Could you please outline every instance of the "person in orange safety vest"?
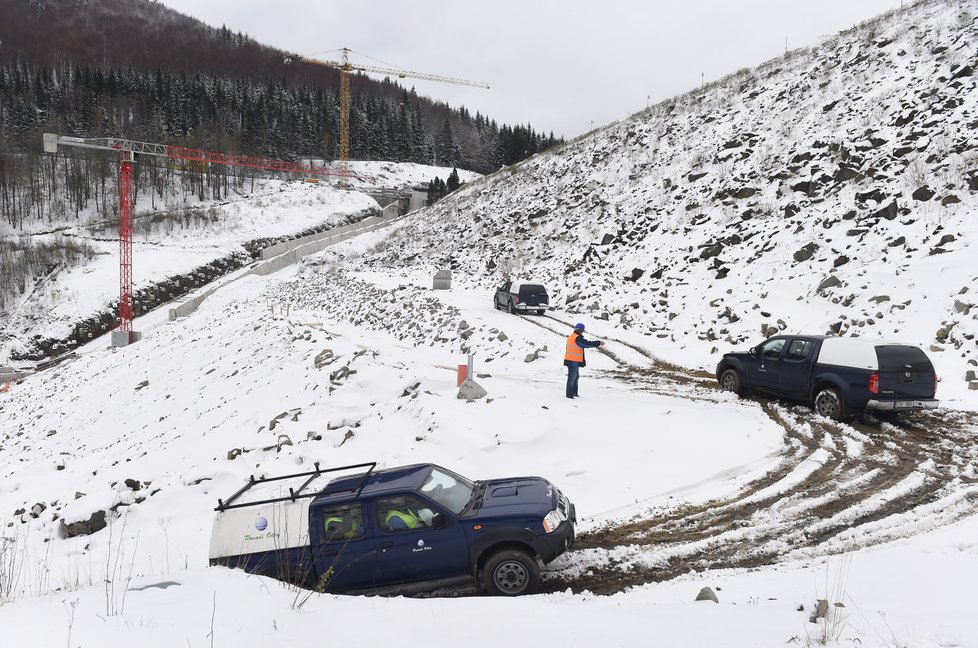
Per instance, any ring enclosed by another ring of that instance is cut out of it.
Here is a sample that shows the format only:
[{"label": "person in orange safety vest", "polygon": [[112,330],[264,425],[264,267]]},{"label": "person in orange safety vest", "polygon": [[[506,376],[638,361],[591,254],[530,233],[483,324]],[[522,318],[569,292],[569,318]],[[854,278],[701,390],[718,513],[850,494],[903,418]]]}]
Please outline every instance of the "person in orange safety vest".
[{"label": "person in orange safety vest", "polygon": [[585,325],[578,322],[567,339],[564,360],[564,364],[568,369],[566,392],[566,398],[574,398],[578,396],[578,390],[579,368],[586,366],[584,350],[588,348],[597,348],[603,344],[599,341],[587,341],[583,336]]}]

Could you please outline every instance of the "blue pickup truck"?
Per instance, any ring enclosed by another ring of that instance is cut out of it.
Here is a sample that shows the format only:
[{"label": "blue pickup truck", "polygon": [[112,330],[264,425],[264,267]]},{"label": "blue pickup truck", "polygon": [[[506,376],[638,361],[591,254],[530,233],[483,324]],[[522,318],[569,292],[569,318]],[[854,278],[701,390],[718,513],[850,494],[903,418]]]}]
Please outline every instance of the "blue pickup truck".
[{"label": "blue pickup truck", "polygon": [[922,350],[914,346],[865,339],[822,336],[778,335],[744,352],[725,354],[717,365],[716,373],[721,389],[742,395],[749,392],[758,392],[808,402],[819,415],[839,420],[852,413],[865,410],[895,413],[937,408],[940,402],[935,397],[938,378],[931,361]]},{"label": "blue pickup truck", "polygon": [[[408,594],[441,588],[473,585],[478,591],[511,596],[532,592],[539,582],[541,568],[568,549],[575,539],[576,508],[550,481],[537,477],[519,477],[475,482],[434,464],[419,464],[376,471],[376,462],[326,469],[278,477],[252,478],[228,500],[219,500],[211,537],[210,564],[234,567],[288,581],[319,591],[354,593]],[[338,476],[324,484],[329,475],[359,471]]]}]

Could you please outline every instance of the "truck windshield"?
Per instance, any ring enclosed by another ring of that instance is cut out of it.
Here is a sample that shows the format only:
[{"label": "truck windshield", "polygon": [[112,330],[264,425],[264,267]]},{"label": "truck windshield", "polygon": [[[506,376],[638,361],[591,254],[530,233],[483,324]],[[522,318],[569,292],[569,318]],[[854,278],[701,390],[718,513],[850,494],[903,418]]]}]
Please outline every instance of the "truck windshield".
[{"label": "truck windshield", "polygon": [[475,487],[474,483],[461,476],[434,465],[429,475],[421,487],[421,492],[456,515],[460,514],[472,498]]}]

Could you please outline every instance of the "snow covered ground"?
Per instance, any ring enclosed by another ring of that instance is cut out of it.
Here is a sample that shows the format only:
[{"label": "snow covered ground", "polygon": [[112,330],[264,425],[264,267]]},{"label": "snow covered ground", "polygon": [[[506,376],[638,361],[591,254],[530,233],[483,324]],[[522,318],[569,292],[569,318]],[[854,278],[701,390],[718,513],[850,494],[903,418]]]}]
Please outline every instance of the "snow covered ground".
[{"label": "snow covered ground", "polygon": [[[978,646],[971,584],[978,578],[978,395],[961,378],[976,356],[973,264],[966,247],[974,237],[974,68],[976,0],[948,4],[927,0],[899,14],[639,115],[495,175],[392,227],[335,246],[271,277],[247,277],[217,292],[192,317],[168,323],[155,312],[136,322],[146,337],[134,346],[112,350],[96,339],[74,360],[30,377],[0,397],[0,626],[16,645],[129,646],[306,644],[317,641],[491,646],[502,642],[643,646]],[[536,473],[552,480],[576,503],[581,522],[576,546],[551,564],[538,595],[519,598],[369,598],[308,594],[270,580],[206,565],[213,506],[253,475],[375,460],[383,467],[430,460],[477,479]],[[709,373],[719,352],[761,338],[770,328],[900,337],[928,347],[946,381],[937,394],[949,408],[894,423],[863,417],[836,424],[795,403],[739,398],[718,391]],[[492,291],[505,270],[546,281],[559,299],[547,317],[515,317],[491,308]],[[577,320],[607,345],[589,354],[579,401],[563,398],[562,345]],[[456,398],[455,369],[470,351],[490,398],[470,403]],[[454,270],[452,291],[431,291],[431,276],[445,266]],[[308,190],[297,186],[276,208],[285,211]],[[708,586],[719,602],[693,600]]]},{"label": "snow covered ground", "polygon": [[[892,536],[869,530],[848,550],[832,544],[753,567],[700,571],[692,558],[677,578],[628,588],[627,577],[676,547],[618,540],[599,548],[585,546],[554,563],[557,591],[517,600],[478,598],[418,599],[309,596],[274,581],[206,565],[212,508],[251,475],[296,472],[318,461],[327,466],[375,460],[384,466],[431,460],[475,478],[537,473],[554,481],[577,503],[582,529],[600,538],[603,529],[724,501],[783,467],[786,453],[799,461],[781,480],[752,491],[760,502],[772,493],[795,509],[813,505],[812,495],[795,502],[810,475],[837,455],[851,459],[870,454],[874,443],[856,430],[840,432],[839,451],[806,451],[794,441],[817,432],[801,423],[796,437],[758,402],[739,401],[693,380],[686,385],[638,377],[648,339],[636,332],[623,344],[609,339],[609,355],[590,352],[579,401],[563,398],[562,319],[516,317],[491,309],[491,293],[464,288],[433,293],[427,272],[348,272],[324,261],[331,253],[268,278],[248,277],[219,292],[190,318],[150,327],[141,343],[115,351],[93,342],[72,362],[30,378],[0,399],[3,421],[0,508],[8,551],[20,568],[12,601],[0,607],[0,622],[10,640],[38,645],[219,645],[309,641],[328,622],[338,640],[386,635],[406,626],[416,633],[409,643],[494,645],[503,640],[619,645],[812,645],[826,636],[841,645],[885,646],[978,645],[964,585],[978,576],[974,514],[909,510],[908,532]],[[491,399],[470,404],[455,398],[455,372],[462,343],[476,353],[476,370]],[[89,535],[67,538],[62,524],[89,520],[95,511],[108,511],[109,526]],[[974,453],[954,479],[960,498],[975,508]],[[604,597],[586,592],[589,572],[606,587],[612,562],[626,590]],[[759,530],[725,546],[744,556],[764,537]],[[818,598],[833,603],[827,620],[809,621]],[[701,587],[712,587],[721,603],[693,602]],[[363,319],[368,309],[386,320],[386,328]],[[573,574],[575,594],[559,585],[564,574]],[[369,237],[344,244],[349,249],[370,247]],[[775,501],[767,513],[770,520],[783,515]],[[486,622],[473,632],[473,615]],[[870,529],[854,517],[853,528]]]},{"label": "snow covered ground", "polygon": [[718,353],[750,347],[777,330],[897,339],[922,346],[934,358],[943,381],[941,395],[955,398],[978,386],[978,310],[974,256],[978,202],[978,1],[925,0],[900,11],[670,100],[476,182],[409,222],[366,262],[384,268],[429,262],[461,270],[485,290],[501,283],[506,272],[544,283],[568,311],[601,319],[621,330],[637,329],[659,341],[654,351],[687,366],[713,368]]},{"label": "snow covered ground", "polygon": [[[447,178],[452,169],[405,163],[351,162],[351,170],[363,177],[351,184],[351,190],[340,190],[328,182],[310,183],[272,179],[256,180],[255,190],[218,201],[198,201],[195,196],[172,197],[168,203],[151,208],[149,196],[142,196],[136,207],[133,254],[133,285],[135,292],[171,277],[185,274],[208,263],[244,251],[242,245],[254,240],[288,237],[311,228],[345,224],[381,207],[366,192],[373,190],[408,189],[436,177]],[[9,360],[11,354],[28,348],[34,337],[64,339],[80,321],[108,310],[119,297],[119,255],[117,232],[91,229],[86,225],[97,217],[87,211],[55,235],[34,235],[36,241],[66,236],[94,247],[97,256],[87,263],[69,268],[60,268],[33,286],[24,300],[10,313],[0,313],[0,363]],[[471,181],[479,175],[460,171],[462,181]],[[47,231],[60,224],[45,223]]]}]

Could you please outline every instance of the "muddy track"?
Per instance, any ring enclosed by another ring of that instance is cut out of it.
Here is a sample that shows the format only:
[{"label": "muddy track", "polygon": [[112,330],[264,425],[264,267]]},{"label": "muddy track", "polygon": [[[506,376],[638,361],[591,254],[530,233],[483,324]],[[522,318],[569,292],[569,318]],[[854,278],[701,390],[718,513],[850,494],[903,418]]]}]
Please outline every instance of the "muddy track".
[{"label": "muddy track", "polygon": [[[920,533],[978,513],[978,416],[972,412],[932,411],[885,421],[867,415],[841,423],[818,417],[806,406],[752,397],[730,407],[760,407],[783,432],[782,448],[769,467],[726,496],[708,502],[681,504],[668,509],[649,510],[627,521],[598,528],[581,535],[572,550],[553,563],[544,580],[544,591],[585,590],[606,595],[646,583],[668,580],[694,570],[761,567],[792,557],[832,555]],[[728,397],[719,392],[714,375],[661,362],[643,348],[612,338],[604,338],[613,344],[623,344],[649,361],[645,366],[630,365],[608,348],[598,349],[620,365],[618,370],[603,372],[607,377],[632,384],[637,390],[698,400],[718,401]],[[553,318],[522,318],[561,336],[572,325]],[[559,328],[543,323],[548,319],[557,323]]]}]

